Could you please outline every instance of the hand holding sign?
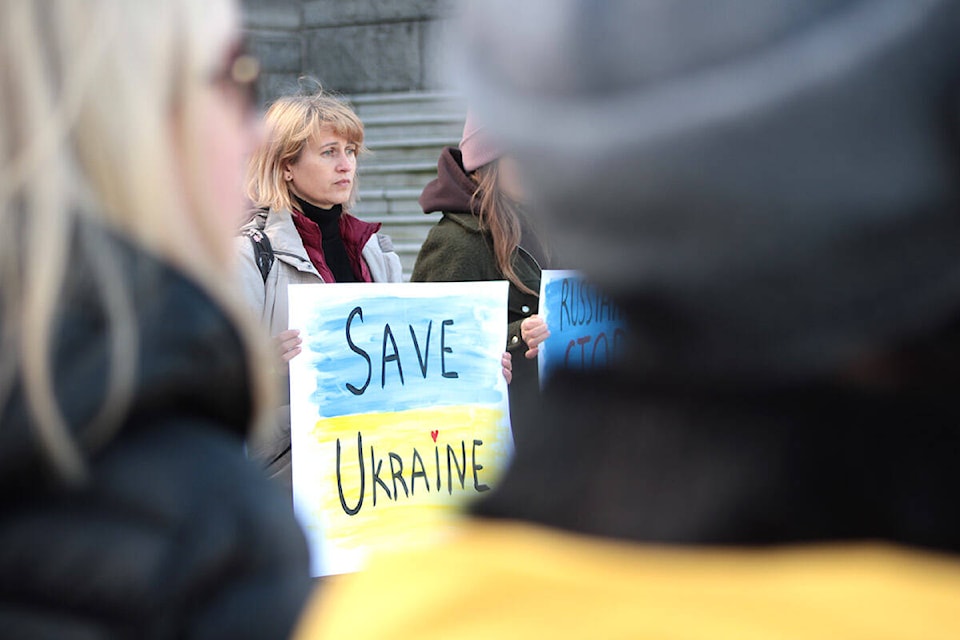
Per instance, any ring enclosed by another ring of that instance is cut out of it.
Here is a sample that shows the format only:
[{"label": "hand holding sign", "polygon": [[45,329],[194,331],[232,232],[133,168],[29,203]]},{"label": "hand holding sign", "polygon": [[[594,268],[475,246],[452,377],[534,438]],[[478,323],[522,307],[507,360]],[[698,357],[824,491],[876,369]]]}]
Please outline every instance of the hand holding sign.
[{"label": "hand holding sign", "polygon": [[509,352],[504,352],[501,357],[501,366],[504,379],[508,385],[512,382],[512,354]]},{"label": "hand holding sign", "polygon": [[521,336],[528,348],[525,354],[526,358],[531,359],[536,358],[539,353],[539,345],[551,335],[543,316],[535,314],[524,319],[520,326],[521,332]]},{"label": "hand holding sign", "polygon": [[275,349],[279,356],[281,361],[286,364],[293,358],[302,352],[300,333],[297,329],[288,329],[274,336],[273,341]]}]

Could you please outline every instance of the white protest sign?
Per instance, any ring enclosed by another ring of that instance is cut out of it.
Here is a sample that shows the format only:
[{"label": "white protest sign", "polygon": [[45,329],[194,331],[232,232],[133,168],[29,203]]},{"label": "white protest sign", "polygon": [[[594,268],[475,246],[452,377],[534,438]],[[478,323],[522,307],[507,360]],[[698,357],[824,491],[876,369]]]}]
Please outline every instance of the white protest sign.
[{"label": "white protest sign", "polygon": [[443,530],[467,502],[493,487],[512,454],[507,389],[500,362],[506,339],[507,282],[471,282],[467,283],[377,283],[290,285],[289,290],[289,327],[300,329],[304,351],[290,362],[292,460],[295,508],[310,543],[314,576],[359,570],[370,551],[420,542]]}]

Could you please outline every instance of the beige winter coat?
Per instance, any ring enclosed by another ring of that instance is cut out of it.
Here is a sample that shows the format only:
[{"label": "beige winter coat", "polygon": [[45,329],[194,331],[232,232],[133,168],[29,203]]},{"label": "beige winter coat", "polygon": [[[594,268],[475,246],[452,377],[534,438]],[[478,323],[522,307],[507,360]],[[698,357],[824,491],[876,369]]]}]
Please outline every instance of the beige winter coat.
[{"label": "beige winter coat", "polygon": [[[259,211],[243,229],[261,229],[269,240],[274,257],[272,266],[265,280],[257,266],[253,244],[248,236],[242,235],[236,239],[242,294],[247,305],[265,329],[265,336],[275,336],[288,328],[288,303],[287,288],[289,284],[320,283],[324,281],[310,260],[289,210],[275,210],[268,214]],[[289,403],[286,399],[278,410],[275,431],[249,444],[250,456],[263,462],[268,474],[276,477],[286,484],[290,484],[290,436]],[[374,282],[402,282],[402,267],[389,236],[375,232],[361,249],[361,256],[369,270]],[[286,368],[280,366],[281,388],[286,396],[289,390]]]}]

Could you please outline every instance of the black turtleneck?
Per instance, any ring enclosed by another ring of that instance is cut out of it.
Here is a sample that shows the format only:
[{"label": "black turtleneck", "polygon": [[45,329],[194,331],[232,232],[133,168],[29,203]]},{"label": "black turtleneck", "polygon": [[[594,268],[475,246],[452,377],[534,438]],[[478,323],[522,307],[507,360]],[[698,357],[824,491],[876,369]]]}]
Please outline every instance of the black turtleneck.
[{"label": "black turtleneck", "polygon": [[322,249],[325,262],[331,271],[336,282],[357,282],[345,245],[340,234],[340,220],[343,210],[341,205],[336,205],[329,209],[323,209],[295,196],[303,214],[309,219],[318,225],[321,235]]}]

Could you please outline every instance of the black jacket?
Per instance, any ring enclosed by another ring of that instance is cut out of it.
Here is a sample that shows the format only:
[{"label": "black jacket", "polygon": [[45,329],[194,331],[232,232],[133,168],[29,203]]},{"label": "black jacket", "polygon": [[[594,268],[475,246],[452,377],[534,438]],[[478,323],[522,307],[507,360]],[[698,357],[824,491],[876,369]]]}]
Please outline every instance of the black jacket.
[{"label": "black jacket", "polygon": [[[116,242],[136,307],[139,345],[133,396],[119,427],[105,446],[86,446],[91,472],[89,482],[74,488],[59,481],[42,453],[18,383],[2,411],[0,438],[0,627],[5,638],[281,638],[288,635],[310,588],[306,544],[287,503],[244,455],[243,443],[251,416],[244,352],[235,330],[206,294],[173,270]],[[71,430],[89,442],[88,424],[102,400],[106,382],[107,328],[83,264],[74,264],[55,350],[56,398]]]}]

